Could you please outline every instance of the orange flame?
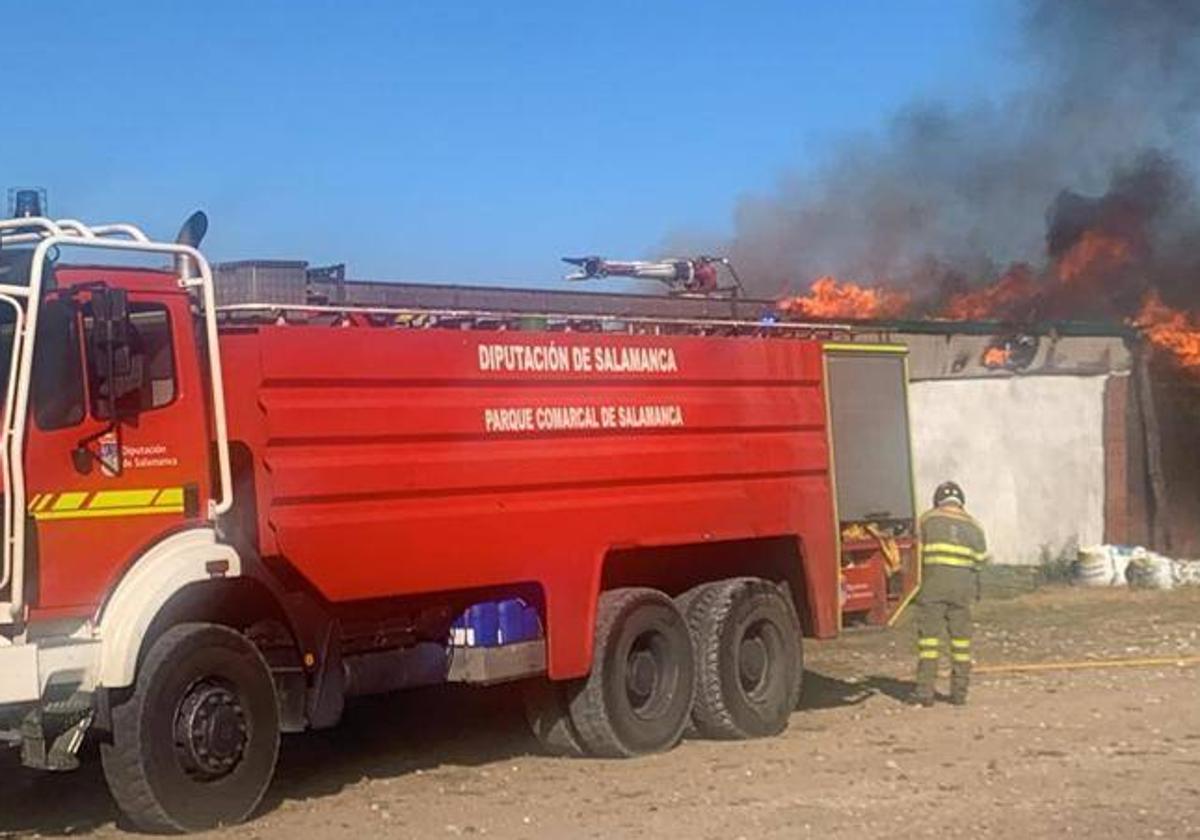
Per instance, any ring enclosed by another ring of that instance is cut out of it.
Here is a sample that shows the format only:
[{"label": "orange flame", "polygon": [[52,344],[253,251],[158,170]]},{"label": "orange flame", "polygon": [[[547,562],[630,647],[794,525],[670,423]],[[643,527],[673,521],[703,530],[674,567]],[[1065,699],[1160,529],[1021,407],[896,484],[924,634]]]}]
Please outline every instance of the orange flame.
[{"label": "orange flame", "polygon": [[998,368],[1005,367],[1009,362],[1011,358],[1011,349],[1004,346],[990,346],[985,351],[982,358],[983,365],[988,368]]},{"label": "orange flame", "polygon": [[778,303],[779,310],[804,317],[827,319],[836,318],[861,320],[895,318],[905,313],[910,303],[910,293],[878,286],[866,287],[847,281],[840,281],[831,276],[823,276],[812,283],[808,294],[784,299]]},{"label": "orange flame", "polygon": [[[1096,292],[1092,285],[1120,281],[1113,273],[1129,266],[1137,256],[1134,244],[1123,238],[1098,230],[1087,230],[1046,269],[1036,269],[1025,263],[1013,263],[995,283],[958,292],[942,302],[934,317],[957,321],[1018,320],[1038,314],[1042,317],[1059,317],[1081,303],[1081,297]],[[913,293],[908,290],[880,285],[863,285],[826,275],[811,283],[808,293],[781,300],[778,305],[780,311],[806,318],[862,320],[897,318],[912,314]]]},{"label": "orange flame", "polygon": [[1157,292],[1150,292],[1146,297],[1140,312],[1133,322],[1142,332],[1155,348],[1171,354],[1180,365],[1200,375],[1200,319],[1195,315],[1171,308],[1164,304]]},{"label": "orange flame", "polygon": [[1130,247],[1126,241],[1089,229],[1058,259],[1057,274],[1059,280],[1064,283],[1072,283],[1083,277],[1120,267],[1129,261],[1131,257]]},{"label": "orange flame", "polygon": [[1032,298],[1039,290],[1032,272],[1027,265],[1018,264],[1011,267],[999,280],[988,286],[955,294],[947,301],[940,315],[951,320],[980,320],[1003,316],[1014,307]]}]

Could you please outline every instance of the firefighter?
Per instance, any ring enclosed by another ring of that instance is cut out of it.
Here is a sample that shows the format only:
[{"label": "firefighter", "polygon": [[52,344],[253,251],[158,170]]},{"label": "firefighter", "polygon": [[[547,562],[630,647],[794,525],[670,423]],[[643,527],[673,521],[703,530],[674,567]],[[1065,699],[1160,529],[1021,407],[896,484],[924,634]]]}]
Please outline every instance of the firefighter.
[{"label": "firefighter", "polygon": [[977,597],[979,568],[986,561],[987,549],[984,529],[965,511],[965,495],[959,484],[947,480],[935,489],[932,508],[919,519],[922,554],[922,583],[916,600],[918,663],[914,701],[921,706],[933,705],[939,658],[943,649],[943,635],[947,637],[947,650],[951,663],[951,704],[962,705],[966,703],[971,664],[971,601]]}]

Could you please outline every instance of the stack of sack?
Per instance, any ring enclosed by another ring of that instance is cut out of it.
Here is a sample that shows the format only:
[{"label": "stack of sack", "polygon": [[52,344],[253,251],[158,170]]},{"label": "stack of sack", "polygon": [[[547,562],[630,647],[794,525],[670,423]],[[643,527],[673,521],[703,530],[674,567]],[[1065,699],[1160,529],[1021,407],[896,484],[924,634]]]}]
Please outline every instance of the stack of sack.
[{"label": "stack of sack", "polygon": [[1095,587],[1122,586],[1127,584],[1126,573],[1134,549],[1122,546],[1106,545],[1099,545],[1079,549],[1072,571],[1072,579],[1076,585]]},{"label": "stack of sack", "polygon": [[1135,587],[1164,590],[1172,589],[1175,583],[1173,560],[1160,554],[1138,547],[1134,551],[1126,570],[1126,577],[1130,585]]},{"label": "stack of sack", "polygon": [[1173,566],[1173,575],[1175,585],[1200,585],[1200,560],[1176,560]]},{"label": "stack of sack", "polygon": [[1183,585],[1200,585],[1200,560],[1176,560],[1138,546],[1097,545],[1080,549],[1073,567],[1073,580],[1076,585],[1094,587],[1121,586],[1128,584],[1133,587],[1166,590]]}]

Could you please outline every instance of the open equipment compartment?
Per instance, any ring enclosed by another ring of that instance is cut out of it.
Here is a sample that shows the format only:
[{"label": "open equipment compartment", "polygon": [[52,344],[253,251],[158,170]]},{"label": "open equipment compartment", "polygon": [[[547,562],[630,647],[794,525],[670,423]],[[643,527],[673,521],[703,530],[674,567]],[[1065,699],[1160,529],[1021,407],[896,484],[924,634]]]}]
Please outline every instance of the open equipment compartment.
[{"label": "open equipment compartment", "polygon": [[829,343],[824,346],[839,548],[842,624],[886,625],[894,621],[915,593],[921,579],[908,402],[907,348],[901,345]]}]

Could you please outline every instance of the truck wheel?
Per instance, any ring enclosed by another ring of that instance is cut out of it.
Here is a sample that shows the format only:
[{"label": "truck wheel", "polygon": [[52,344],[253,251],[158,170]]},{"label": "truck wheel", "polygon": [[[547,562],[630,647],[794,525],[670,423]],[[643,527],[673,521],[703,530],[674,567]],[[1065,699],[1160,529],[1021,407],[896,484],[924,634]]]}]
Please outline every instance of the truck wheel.
[{"label": "truck wheel", "polygon": [[[676,596],[674,600],[677,608],[686,621],[690,611],[692,602],[702,594],[711,584],[700,584]],[[699,735],[691,715],[689,714],[688,720],[685,726],[684,737],[688,739],[694,738]],[[693,649],[695,649],[695,641],[693,637]]]},{"label": "truck wheel", "polygon": [[279,746],[279,715],[272,677],[259,651],[243,635],[223,626],[189,622],[172,627],[156,640],[142,662],[132,696],[112,710],[112,741],[101,745],[102,764],[108,785],[120,808],[139,829],[154,832],[189,832],[245,821],[259,803],[272,779]]},{"label": "truck wheel", "polygon": [[676,596],[674,600],[677,608],[686,621],[691,609],[692,603],[704,593],[713,583],[705,583],[694,587]]},{"label": "truck wheel", "polygon": [[522,692],[526,717],[536,739],[547,754],[558,756],[583,757],[586,753],[571,720],[563,683],[544,679],[528,680]]},{"label": "truck wheel", "polygon": [[688,721],[694,689],[694,660],[688,628],[672,600],[657,590],[634,588],[612,590],[601,595],[598,606],[591,674],[569,689],[570,716],[582,744],[591,754],[603,757],[628,757],[670,749],[678,742]]},{"label": "truck wheel", "polygon": [[769,736],[784,731],[799,699],[803,667],[801,629],[792,603],[775,583],[755,578],[740,578],[710,583],[688,600],[687,619],[696,653],[696,694],[691,715],[697,732],[710,738],[739,739]]}]

